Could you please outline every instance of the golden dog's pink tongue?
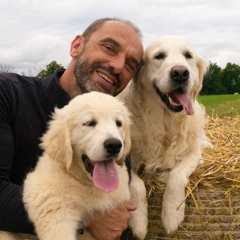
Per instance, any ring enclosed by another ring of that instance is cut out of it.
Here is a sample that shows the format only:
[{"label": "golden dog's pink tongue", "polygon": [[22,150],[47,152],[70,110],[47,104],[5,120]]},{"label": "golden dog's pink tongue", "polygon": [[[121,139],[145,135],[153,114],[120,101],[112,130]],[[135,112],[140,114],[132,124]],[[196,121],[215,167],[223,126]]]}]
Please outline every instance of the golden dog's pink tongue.
[{"label": "golden dog's pink tongue", "polygon": [[117,189],[119,185],[119,180],[117,171],[115,167],[114,162],[113,160],[106,160],[108,161],[94,162],[93,177],[93,181],[96,187],[100,189],[105,192],[109,193]]},{"label": "golden dog's pink tongue", "polygon": [[175,96],[174,97],[182,104],[180,105],[183,105],[186,111],[187,115],[193,115],[194,113],[194,111],[192,105],[191,100],[189,96],[189,95],[175,91],[175,92],[170,93]]}]

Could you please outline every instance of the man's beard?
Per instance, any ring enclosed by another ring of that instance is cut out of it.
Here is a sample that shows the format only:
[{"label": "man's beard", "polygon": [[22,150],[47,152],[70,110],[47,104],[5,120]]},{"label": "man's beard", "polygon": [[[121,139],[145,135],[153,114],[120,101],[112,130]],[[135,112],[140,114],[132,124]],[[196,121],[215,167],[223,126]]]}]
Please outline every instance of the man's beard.
[{"label": "man's beard", "polygon": [[[83,93],[85,93],[93,91],[98,91],[115,96],[120,92],[119,87],[120,89],[120,83],[119,76],[113,72],[114,71],[110,68],[105,67],[100,63],[93,63],[91,66],[87,60],[84,60],[84,48],[82,52],[80,55],[79,55],[75,64],[74,70],[74,74],[76,79],[76,82],[78,86]],[[113,90],[107,89],[104,85],[99,83],[95,83],[93,79],[93,75],[96,70],[97,69],[102,69],[112,75],[116,80],[116,85]]]}]

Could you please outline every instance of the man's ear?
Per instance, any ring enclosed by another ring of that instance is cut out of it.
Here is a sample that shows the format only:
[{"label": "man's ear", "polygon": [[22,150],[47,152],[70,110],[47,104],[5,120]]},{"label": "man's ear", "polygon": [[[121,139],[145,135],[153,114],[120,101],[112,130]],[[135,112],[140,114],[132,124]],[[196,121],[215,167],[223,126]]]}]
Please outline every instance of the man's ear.
[{"label": "man's ear", "polygon": [[82,35],[77,35],[73,41],[72,41],[71,45],[70,54],[72,58],[77,58],[79,54],[82,50],[84,43],[84,39]]}]

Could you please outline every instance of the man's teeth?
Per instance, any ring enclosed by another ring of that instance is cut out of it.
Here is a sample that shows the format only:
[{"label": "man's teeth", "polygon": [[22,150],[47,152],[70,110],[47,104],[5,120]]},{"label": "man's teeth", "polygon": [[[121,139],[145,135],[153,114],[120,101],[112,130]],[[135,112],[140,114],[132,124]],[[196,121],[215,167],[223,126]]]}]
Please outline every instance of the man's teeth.
[{"label": "man's teeth", "polygon": [[112,80],[108,78],[108,77],[101,73],[98,73],[98,75],[102,77],[108,82],[111,84],[113,84]]}]

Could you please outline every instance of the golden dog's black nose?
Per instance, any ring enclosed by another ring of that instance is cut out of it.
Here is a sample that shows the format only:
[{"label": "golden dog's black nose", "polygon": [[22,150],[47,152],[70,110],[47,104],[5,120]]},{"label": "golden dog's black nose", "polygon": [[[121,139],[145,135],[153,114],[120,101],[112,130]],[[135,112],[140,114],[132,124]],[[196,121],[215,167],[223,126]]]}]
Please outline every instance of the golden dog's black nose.
[{"label": "golden dog's black nose", "polygon": [[174,68],[173,66],[170,72],[170,76],[172,80],[178,83],[182,83],[187,81],[189,77],[189,73],[188,69],[184,66],[175,66]]},{"label": "golden dog's black nose", "polygon": [[108,154],[115,154],[119,153],[122,147],[122,144],[120,140],[115,138],[111,138],[107,139],[104,143],[104,147],[107,151]]}]

